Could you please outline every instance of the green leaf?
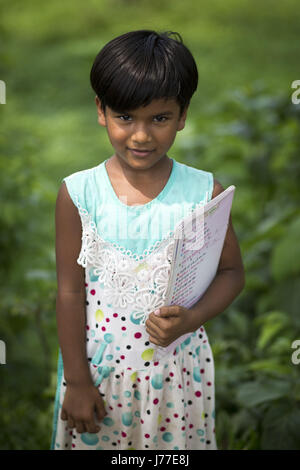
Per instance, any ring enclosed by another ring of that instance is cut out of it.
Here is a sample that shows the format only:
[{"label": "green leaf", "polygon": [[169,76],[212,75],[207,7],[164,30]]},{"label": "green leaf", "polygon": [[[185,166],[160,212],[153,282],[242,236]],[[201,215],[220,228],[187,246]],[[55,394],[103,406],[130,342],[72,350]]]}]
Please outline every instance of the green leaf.
[{"label": "green leaf", "polygon": [[237,392],[237,398],[238,402],[240,402],[242,406],[248,407],[252,407],[256,406],[265,402],[271,401],[285,396],[289,394],[290,388],[290,384],[281,380],[276,380],[271,380],[262,382],[264,383],[254,382],[247,382],[242,384],[239,388]]}]

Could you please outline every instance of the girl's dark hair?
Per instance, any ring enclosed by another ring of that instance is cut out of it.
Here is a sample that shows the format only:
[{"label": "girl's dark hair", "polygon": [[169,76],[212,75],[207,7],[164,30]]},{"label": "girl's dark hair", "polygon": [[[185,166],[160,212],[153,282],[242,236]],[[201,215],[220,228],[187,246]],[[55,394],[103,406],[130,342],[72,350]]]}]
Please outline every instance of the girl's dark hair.
[{"label": "girl's dark hair", "polygon": [[[118,36],[106,44],[100,51],[94,61],[90,74],[91,86],[100,100],[104,111],[106,106],[117,112],[122,112],[132,110],[142,106],[147,106],[153,99],[166,98],[175,98],[180,107],[181,115],[197,88],[198,80],[198,73],[196,63],[189,49],[185,46],[179,33],[169,31],[160,33],[150,30],[137,30]],[[176,39],[171,38],[172,34]]]}]

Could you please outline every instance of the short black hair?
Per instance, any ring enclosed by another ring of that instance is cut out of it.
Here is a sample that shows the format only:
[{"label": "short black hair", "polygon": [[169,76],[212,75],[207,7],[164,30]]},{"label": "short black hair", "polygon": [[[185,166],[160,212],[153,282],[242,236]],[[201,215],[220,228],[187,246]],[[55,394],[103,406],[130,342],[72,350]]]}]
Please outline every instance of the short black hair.
[{"label": "short black hair", "polygon": [[179,33],[170,31],[160,33],[152,30],[138,30],[125,33],[113,39],[104,46],[97,55],[91,68],[90,77],[91,86],[100,100],[103,110],[108,106],[114,111],[119,112],[130,111],[142,106],[146,106],[154,99],[167,98],[175,98],[180,108],[180,116],[189,104],[192,96],[197,89],[198,81],[198,73],[196,63],[189,49],[185,46]]}]

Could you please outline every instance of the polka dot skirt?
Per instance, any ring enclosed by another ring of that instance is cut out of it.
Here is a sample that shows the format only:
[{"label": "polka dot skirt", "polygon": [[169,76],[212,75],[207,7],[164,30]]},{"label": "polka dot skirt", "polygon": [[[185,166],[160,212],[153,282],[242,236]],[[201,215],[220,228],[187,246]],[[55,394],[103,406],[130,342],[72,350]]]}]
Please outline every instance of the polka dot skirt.
[{"label": "polka dot skirt", "polygon": [[57,386],[56,407],[56,416],[54,423],[53,449],[94,450],[186,450],[217,449],[215,431],[214,361],[210,345],[204,327],[201,327],[171,352],[158,361],[154,360],[156,345],[150,343],[146,328],[132,314],[130,307],[115,309],[105,300],[99,283],[86,277],[86,323],[87,356],[89,361],[91,376],[103,399],[107,414],[102,422],[96,421],[101,428],[98,433],[78,433],[75,428],[68,429],[66,421],[61,420],[60,414],[66,388],[63,370]]}]

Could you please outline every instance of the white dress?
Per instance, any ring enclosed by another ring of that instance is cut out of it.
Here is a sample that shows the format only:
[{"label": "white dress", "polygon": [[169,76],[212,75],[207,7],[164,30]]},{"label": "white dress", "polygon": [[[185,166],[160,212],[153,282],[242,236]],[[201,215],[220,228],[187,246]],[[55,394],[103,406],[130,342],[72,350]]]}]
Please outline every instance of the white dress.
[{"label": "white dress", "polygon": [[66,388],[61,355],[59,353],[58,376],[52,442],[51,448],[58,450],[70,449],[101,450],[177,450],[217,449],[215,427],[214,362],[211,348],[203,325],[169,354],[158,353],[158,347],[150,342],[144,325],[148,314],[164,304],[174,244],[172,233],[155,243],[150,251],[145,251],[142,257],[129,251],[125,252],[123,247],[100,237],[94,219],[87,209],[81,205],[77,196],[73,196],[80,214],[83,228],[81,251],[77,262],[85,267],[86,295],[86,325],[87,355],[93,380],[103,398],[107,414],[102,422],[95,421],[102,427],[98,433],[77,433],[76,429],[68,430],[66,421],[61,420],[60,413]]}]

